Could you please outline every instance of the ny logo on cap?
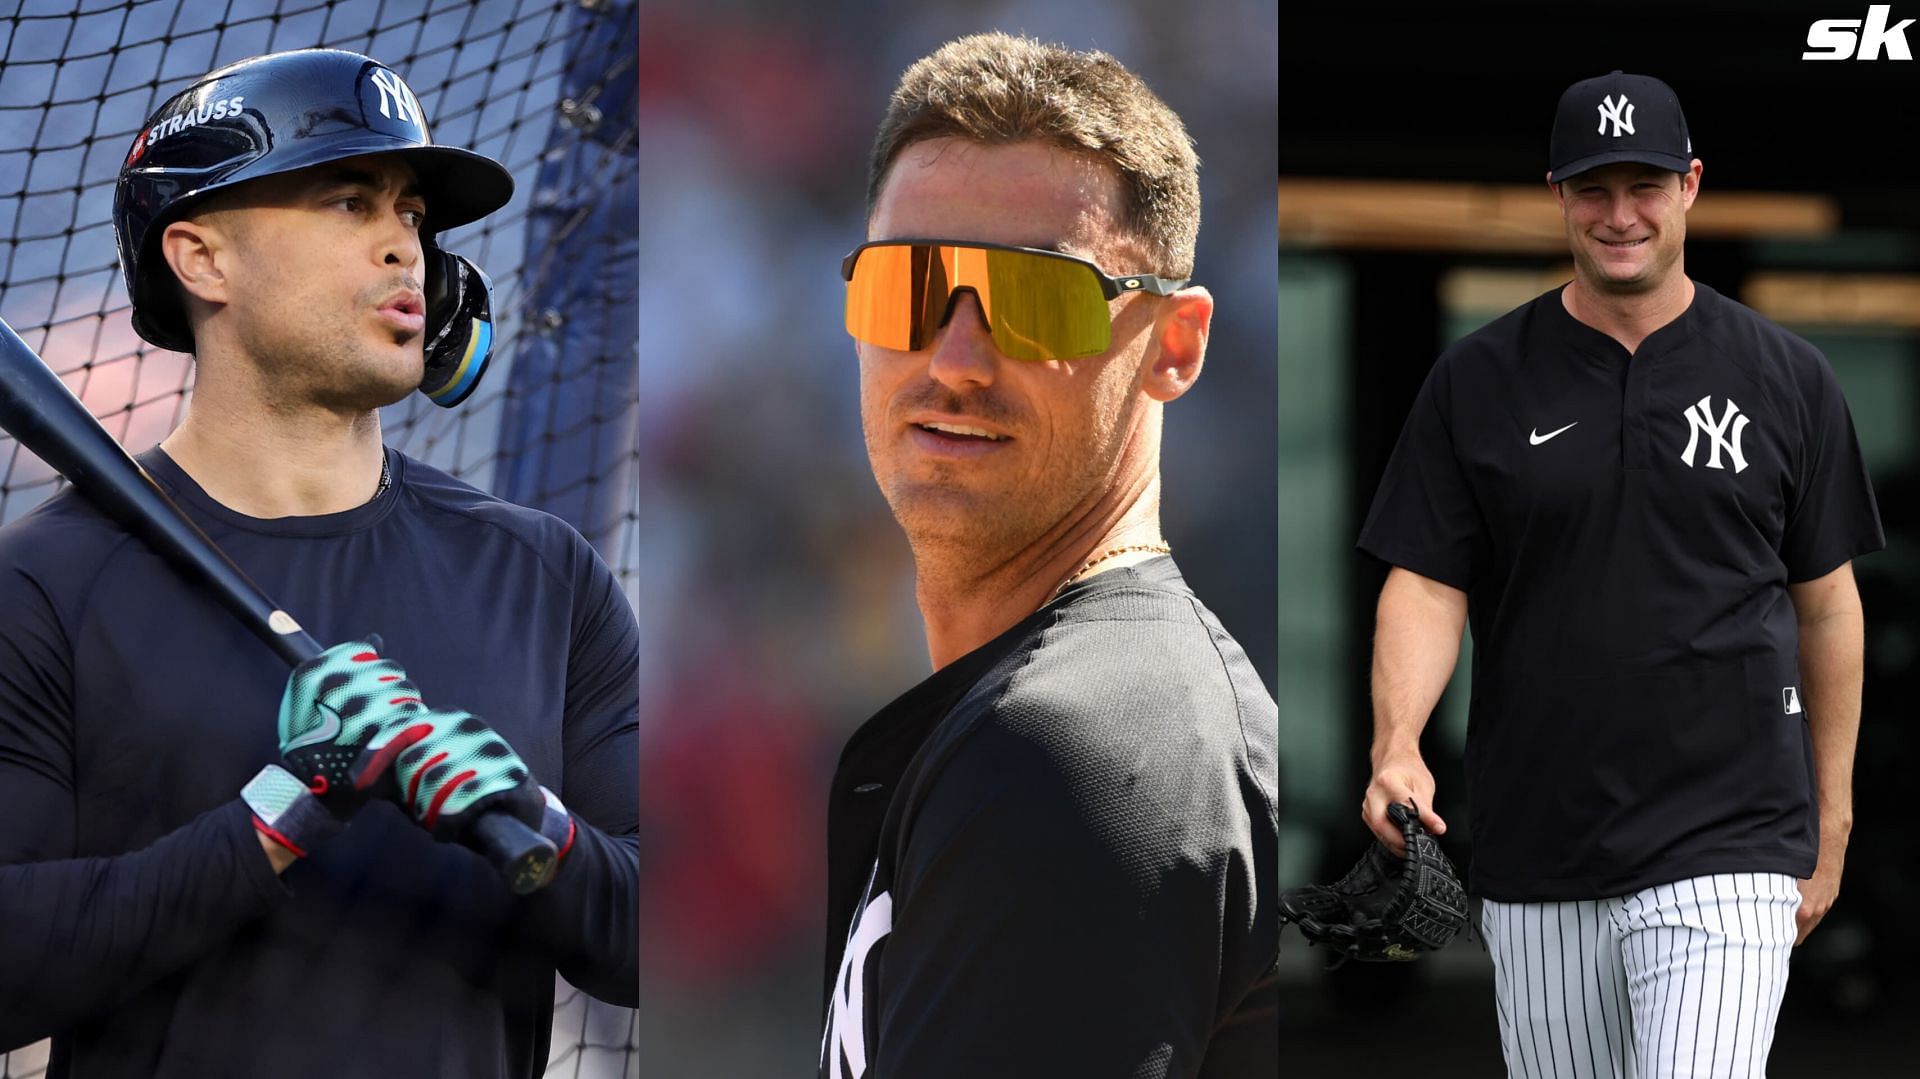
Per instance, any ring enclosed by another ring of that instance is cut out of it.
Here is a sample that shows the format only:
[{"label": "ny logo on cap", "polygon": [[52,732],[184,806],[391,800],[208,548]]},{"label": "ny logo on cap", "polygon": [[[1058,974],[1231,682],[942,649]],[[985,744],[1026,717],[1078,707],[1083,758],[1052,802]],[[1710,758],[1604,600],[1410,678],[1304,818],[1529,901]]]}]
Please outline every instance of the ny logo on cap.
[{"label": "ny logo on cap", "polygon": [[1609,94],[1598,108],[1600,119],[1597,133],[1605,134],[1610,120],[1613,125],[1612,136],[1617,138],[1624,133],[1631,134],[1636,132],[1632,120],[1634,106],[1629,103],[1627,96],[1623,92],[1617,104]]}]

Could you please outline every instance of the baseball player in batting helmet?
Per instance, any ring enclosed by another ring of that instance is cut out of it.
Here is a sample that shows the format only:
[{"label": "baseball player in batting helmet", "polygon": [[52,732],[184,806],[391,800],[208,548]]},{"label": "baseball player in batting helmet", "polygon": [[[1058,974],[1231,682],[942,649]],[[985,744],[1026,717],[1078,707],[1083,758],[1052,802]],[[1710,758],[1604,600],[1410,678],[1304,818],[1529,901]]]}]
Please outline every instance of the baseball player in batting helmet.
[{"label": "baseball player in batting helmet", "polygon": [[217,70],[168,101],[138,133],[115,190],[115,232],[137,333],[154,345],[185,352],[195,351],[186,299],[162,246],[167,226],[188,217],[237,185],[333,162],[377,155],[405,164],[430,212],[417,222],[422,254],[417,274],[424,293],[424,315],[425,372],[419,389],[437,404],[451,407],[473,393],[491,357],[490,281],[473,263],[438,247],[437,234],[484,217],[505,205],[513,191],[513,178],[499,163],[468,150],[433,145],[419,99],[398,75],[368,58],[337,50],[312,49],[242,62]]},{"label": "baseball player in batting helmet", "polygon": [[[423,105],[396,71],[354,52],[306,50],[250,59],[215,70],[163,103],[135,136],[116,185],[114,223],[137,332],[153,344],[194,354],[196,380],[189,414],[140,464],[249,575],[333,647],[288,675],[231,619],[69,490],[0,532],[0,961],[0,1049],[52,1035],[56,1076],[538,1076],[545,1068],[556,968],[573,984],[623,1005],[635,998],[637,627],[613,575],[579,534],[554,517],[499,501],[382,444],[379,410],[417,389],[446,406],[472,394],[492,351],[488,278],[438,242],[442,232],[500,209],[513,193],[510,174],[488,157],[431,143]],[[522,899],[462,842],[483,813],[513,814],[553,842],[560,865],[544,891]]]},{"label": "baseball player in batting helmet", "polygon": [[1861,703],[1863,616],[1850,562],[1884,545],[1872,490],[1839,383],[1815,347],[1685,274],[1684,238],[1704,172],[1675,92],[1658,79],[1618,71],[1574,84],[1561,98],[1550,137],[1547,180],[1564,220],[1574,279],[1453,344],[1435,363],[1407,419],[1358,544],[1392,566],[1379,599],[1373,670],[1375,736],[1362,816],[1384,843],[1401,844],[1387,807],[1415,803],[1432,832],[1446,829],[1417,739],[1454,666],[1463,627],[1470,623],[1475,647],[1465,793],[1474,842],[1469,888],[1484,900],[1481,928],[1494,960],[1502,1045],[1510,1076],[1762,1076],[1793,946],[1813,930],[1838,893],[1851,818],[1850,776]]}]

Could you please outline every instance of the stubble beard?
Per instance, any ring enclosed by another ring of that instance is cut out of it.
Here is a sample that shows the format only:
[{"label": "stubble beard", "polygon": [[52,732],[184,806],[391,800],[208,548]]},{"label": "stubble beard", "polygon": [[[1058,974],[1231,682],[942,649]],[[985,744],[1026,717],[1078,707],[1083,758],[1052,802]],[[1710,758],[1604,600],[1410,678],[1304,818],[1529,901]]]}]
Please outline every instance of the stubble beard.
[{"label": "stubble beard", "polygon": [[1073,485],[1050,476],[1040,485],[970,481],[950,465],[941,465],[913,478],[895,475],[883,492],[921,567],[946,564],[983,568],[1002,563],[1039,540],[1076,500]]},{"label": "stubble beard", "polygon": [[[400,364],[368,345],[356,316],[361,304],[355,304],[355,314],[336,318],[316,317],[268,319],[250,326],[244,342],[270,404],[280,408],[317,407],[340,413],[368,412],[398,402],[417,386],[425,365],[423,358],[413,364]],[[297,308],[311,313],[312,307]]]},{"label": "stubble beard", "polygon": [[873,431],[867,431],[868,450],[882,493],[913,549],[918,575],[954,581],[975,580],[994,568],[1009,563],[1094,506],[1118,482],[1119,454],[1128,428],[1135,422],[1136,404],[1124,399],[1096,409],[1086,431],[1053,434],[1080,441],[1084,451],[1070,462],[1057,455],[1031,480],[1014,468],[991,476],[969,475],[972,464],[943,462],[896,468],[882,475]]}]

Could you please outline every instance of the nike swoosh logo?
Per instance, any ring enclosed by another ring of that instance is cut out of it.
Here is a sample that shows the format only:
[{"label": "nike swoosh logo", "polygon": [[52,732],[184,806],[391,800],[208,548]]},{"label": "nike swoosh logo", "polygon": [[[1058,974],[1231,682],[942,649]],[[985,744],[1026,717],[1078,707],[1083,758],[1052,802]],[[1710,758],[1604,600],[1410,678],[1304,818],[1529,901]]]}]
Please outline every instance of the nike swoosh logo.
[{"label": "nike swoosh logo", "polygon": [[1577,425],[1578,420],[1561,428],[1543,435],[1537,434],[1537,428],[1530,432],[1530,444],[1538,446]]},{"label": "nike swoosh logo", "polygon": [[282,749],[283,753],[307,746],[329,742],[338,736],[342,728],[341,720],[334,710],[324,705],[316,705],[324,717],[321,726],[306,734],[289,741]]}]

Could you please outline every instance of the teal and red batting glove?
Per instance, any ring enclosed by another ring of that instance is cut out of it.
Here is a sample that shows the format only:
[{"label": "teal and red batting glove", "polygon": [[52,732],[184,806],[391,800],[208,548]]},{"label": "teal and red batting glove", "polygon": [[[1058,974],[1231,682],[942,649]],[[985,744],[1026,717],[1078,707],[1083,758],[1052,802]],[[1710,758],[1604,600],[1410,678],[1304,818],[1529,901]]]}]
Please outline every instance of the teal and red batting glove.
[{"label": "teal and red batting glove", "polygon": [[527,766],[511,747],[479,717],[462,710],[425,710],[394,718],[380,737],[391,745],[404,745],[394,768],[400,803],[409,816],[441,841],[462,841],[481,814],[505,811],[554,842],[557,865],[564,863],[576,833],[572,817],[554,794],[534,781]]},{"label": "teal and red batting glove", "polygon": [[394,722],[427,711],[419,693],[398,664],[377,654],[378,637],[336,645],[294,668],[284,692],[278,722],[282,766],[337,818],[344,820],[375,794],[390,793],[391,765],[408,743],[393,741],[402,728]]}]

